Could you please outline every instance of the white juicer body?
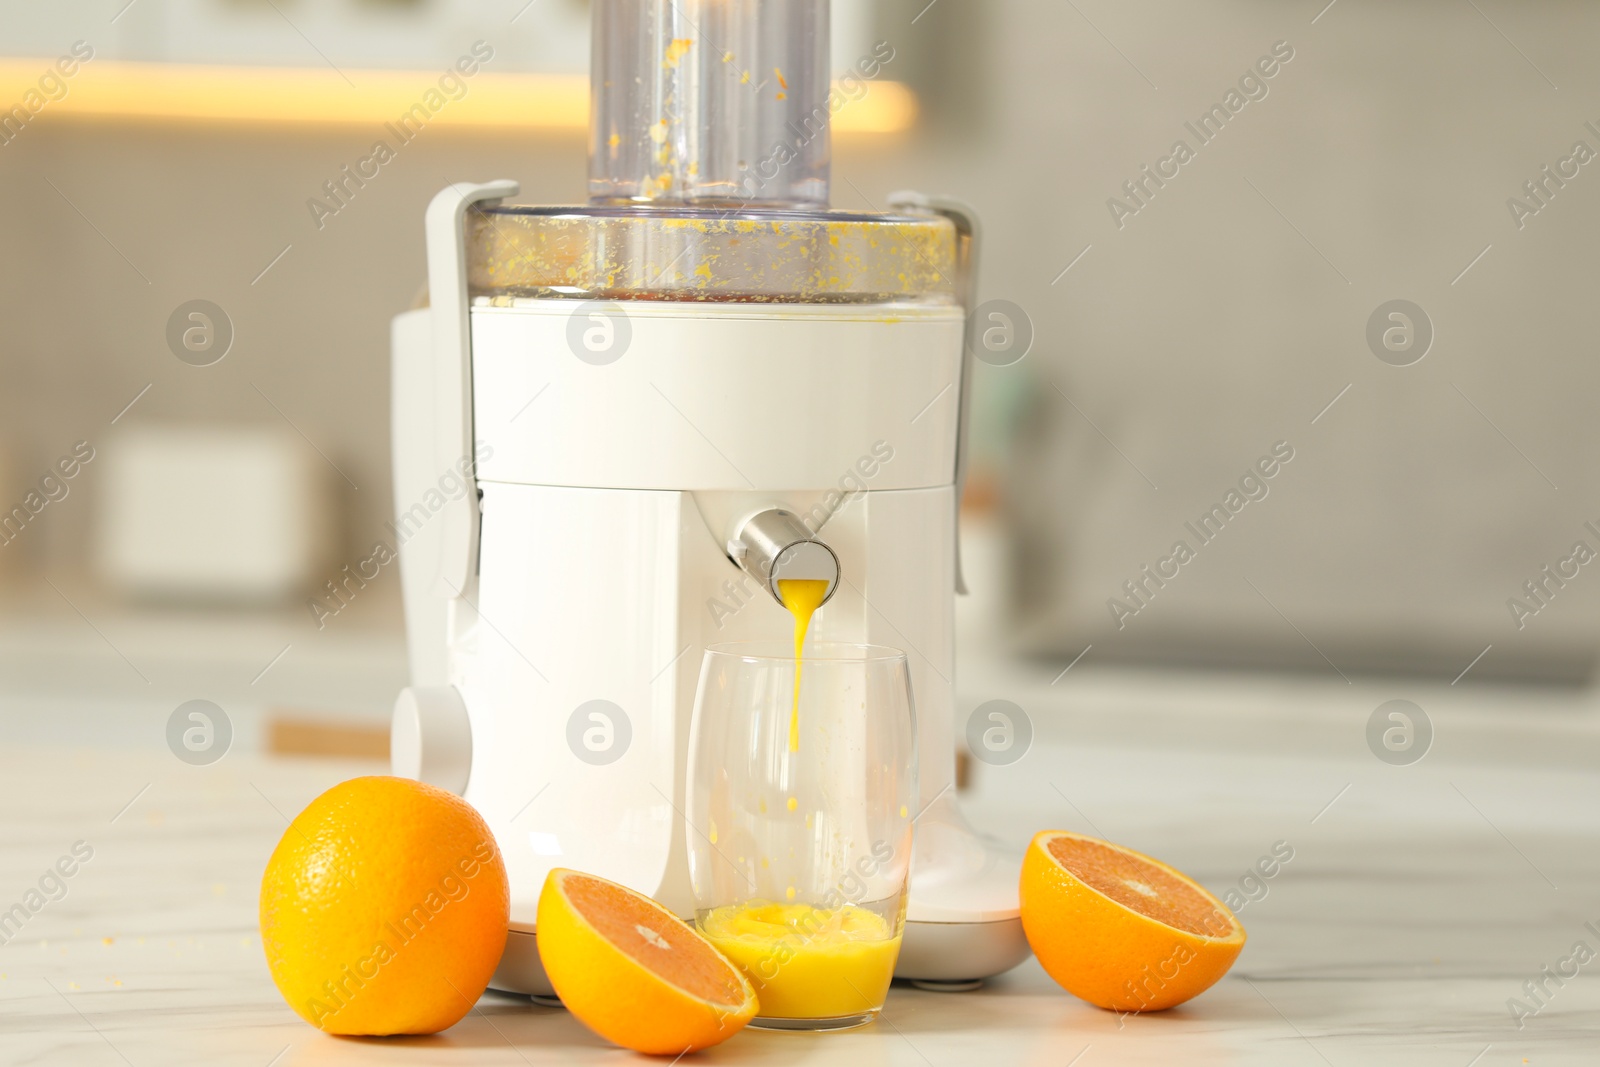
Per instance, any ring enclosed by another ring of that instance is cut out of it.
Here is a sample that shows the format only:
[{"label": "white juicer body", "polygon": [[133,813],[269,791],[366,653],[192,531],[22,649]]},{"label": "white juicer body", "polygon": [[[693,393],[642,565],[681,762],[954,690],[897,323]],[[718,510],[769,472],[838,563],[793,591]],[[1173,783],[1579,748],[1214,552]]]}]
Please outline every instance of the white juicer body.
[{"label": "white juicer body", "polygon": [[[515,186],[501,183],[447,189],[429,209],[430,307],[398,316],[393,330],[395,484],[412,683],[396,706],[394,771],[464,793],[490,824],[511,874],[511,935],[494,987],[533,994],[550,994],[536,951],[535,906],[549,869],[568,866],[627,884],[690,916],[683,797],[689,727],[703,647],[714,642],[787,637],[793,620],[726,552],[739,520],[760,509],[779,506],[799,516],[840,559],[840,587],[811,624],[815,640],[884,643],[908,652],[916,711],[920,797],[907,928],[897,975],[926,980],[968,980],[1004,971],[1028,955],[1017,915],[1017,862],[968,830],[954,802],[953,594],[956,582],[956,464],[963,369],[964,310],[944,305],[623,301],[600,312],[625,318],[626,348],[605,363],[579,358],[568,338],[597,306],[562,297],[467,302],[461,223],[474,200],[511,195]],[[468,486],[457,500],[437,492],[452,471]]]}]

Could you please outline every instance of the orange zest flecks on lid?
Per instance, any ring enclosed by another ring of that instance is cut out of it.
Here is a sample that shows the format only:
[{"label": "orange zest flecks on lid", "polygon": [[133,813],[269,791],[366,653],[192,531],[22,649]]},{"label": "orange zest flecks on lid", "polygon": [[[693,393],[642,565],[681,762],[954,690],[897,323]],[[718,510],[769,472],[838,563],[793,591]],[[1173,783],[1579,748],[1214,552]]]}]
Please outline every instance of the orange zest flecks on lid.
[{"label": "orange zest flecks on lid", "polygon": [[[475,295],[510,298],[580,291],[598,296],[670,295],[669,299],[881,302],[906,299],[953,306],[957,253],[954,226],[938,217],[873,221],[824,218],[786,221],[724,218],[676,218],[651,216],[579,217],[506,211],[472,216],[468,253],[470,290]],[[646,130],[664,168],[671,153],[670,124],[658,121]],[[685,273],[683,284],[663,282],[675,265],[712,262],[711,274]],[[769,233],[792,246],[774,257],[771,245],[760,240]]]},{"label": "orange zest flecks on lid", "polygon": [[664,66],[668,68],[675,68],[681,59],[690,49],[693,43],[692,39],[682,38],[674,38],[667,46],[664,59]]}]

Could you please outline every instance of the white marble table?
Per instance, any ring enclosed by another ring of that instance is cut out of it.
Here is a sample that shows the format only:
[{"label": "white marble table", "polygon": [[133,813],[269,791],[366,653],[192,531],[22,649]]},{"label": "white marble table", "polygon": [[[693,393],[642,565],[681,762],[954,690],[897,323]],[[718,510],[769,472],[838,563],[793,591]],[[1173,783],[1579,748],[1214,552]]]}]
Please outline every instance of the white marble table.
[{"label": "white marble table", "polygon": [[[1118,1019],[1065,995],[1031,962],[971,994],[935,994],[897,986],[879,1023],[845,1034],[810,1036],[747,1032],[699,1059],[727,1064],[1040,1065],[1542,1065],[1600,1063],[1600,959],[1562,987],[1519,1032],[1505,1003],[1582,939],[1599,951],[1600,900],[1600,717],[1589,694],[1178,675],[1146,677],[1081,668],[1054,686],[1015,668],[966,678],[967,708],[986,698],[1012,699],[1032,713],[1039,734],[1027,756],[1010,767],[979,766],[969,804],[977,822],[1018,843],[1045,826],[1087,830],[1159,854],[1222,892],[1277,841],[1289,842],[1296,856],[1240,914],[1252,937],[1234,972],[1201,998],[1166,1014]],[[340,1040],[309,1029],[280,1001],[267,975],[254,922],[258,876],[289,815],[339,777],[374,771],[373,765],[264,759],[236,751],[212,767],[186,767],[163,750],[98,751],[39,745],[0,752],[0,908],[9,907],[79,840],[94,853],[0,952],[0,1063],[98,1065],[565,1064],[635,1059],[595,1038],[563,1012],[491,994],[454,1030],[428,1039]],[[1427,707],[1438,733],[1431,753],[1414,766],[1387,766],[1368,752],[1362,731],[1373,707],[1397,695]]]}]

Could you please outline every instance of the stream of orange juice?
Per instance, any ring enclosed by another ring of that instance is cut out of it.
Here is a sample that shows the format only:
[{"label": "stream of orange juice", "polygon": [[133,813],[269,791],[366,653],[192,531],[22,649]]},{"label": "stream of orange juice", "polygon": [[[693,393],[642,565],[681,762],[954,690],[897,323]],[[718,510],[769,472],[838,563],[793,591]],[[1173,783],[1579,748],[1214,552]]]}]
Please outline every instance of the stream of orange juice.
[{"label": "stream of orange juice", "polygon": [[784,605],[794,617],[795,676],[793,704],[790,721],[788,747],[790,752],[797,752],[799,745],[798,714],[803,646],[812,615],[826,597],[829,582],[822,579],[779,579],[777,583]]},{"label": "stream of orange juice", "polygon": [[901,942],[888,921],[873,911],[847,904],[837,909],[825,909],[806,904],[754,900],[713,909],[699,919],[698,926],[711,943],[746,974],[756,989],[761,1017],[802,1019],[839,1018],[880,1009],[888,990]]}]

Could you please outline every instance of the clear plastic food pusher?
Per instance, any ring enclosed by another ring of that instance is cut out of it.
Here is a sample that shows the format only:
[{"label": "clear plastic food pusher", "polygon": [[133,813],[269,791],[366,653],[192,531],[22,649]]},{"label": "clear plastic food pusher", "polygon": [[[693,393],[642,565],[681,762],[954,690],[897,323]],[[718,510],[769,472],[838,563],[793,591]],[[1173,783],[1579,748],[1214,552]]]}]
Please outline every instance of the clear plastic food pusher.
[{"label": "clear plastic food pusher", "polygon": [[589,195],[592,203],[646,202],[823,206],[828,203],[830,90],[828,0],[597,0],[594,7]]}]

